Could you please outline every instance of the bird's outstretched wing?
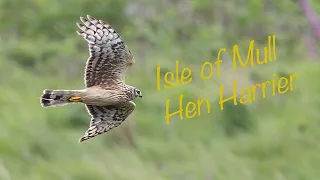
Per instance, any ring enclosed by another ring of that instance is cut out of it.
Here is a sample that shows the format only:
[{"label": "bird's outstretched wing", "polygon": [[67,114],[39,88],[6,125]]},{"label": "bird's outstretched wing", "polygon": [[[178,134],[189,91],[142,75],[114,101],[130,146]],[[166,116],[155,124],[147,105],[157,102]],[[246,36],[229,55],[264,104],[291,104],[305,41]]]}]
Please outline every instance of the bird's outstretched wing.
[{"label": "bird's outstretched wing", "polygon": [[85,132],[85,135],[80,138],[79,141],[80,142],[87,140],[96,136],[104,133],[114,128],[119,126],[133,111],[135,108],[135,103],[131,101],[128,101],[128,102],[117,107],[118,106],[98,106],[86,105],[89,114],[92,116],[89,129]]},{"label": "bird's outstretched wing", "polygon": [[87,15],[87,18],[79,17],[83,24],[76,23],[80,29],[76,32],[80,35],[88,42],[90,56],[87,61],[85,72],[85,81],[86,87],[89,87],[97,85],[103,85],[115,83],[114,81],[123,80],[126,70],[134,64],[134,58],[130,51],[125,43],[116,31],[108,24],[102,20],[98,20],[91,16]]}]

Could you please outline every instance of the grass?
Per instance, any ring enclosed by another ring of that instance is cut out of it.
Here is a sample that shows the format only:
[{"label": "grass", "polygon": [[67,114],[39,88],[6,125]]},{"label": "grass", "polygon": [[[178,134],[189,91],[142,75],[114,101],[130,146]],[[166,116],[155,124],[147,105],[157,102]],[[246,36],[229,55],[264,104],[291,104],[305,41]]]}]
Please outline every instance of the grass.
[{"label": "grass", "polygon": [[[136,121],[137,125],[135,138],[136,147],[119,145],[110,139],[112,133],[100,136],[86,143],[77,143],[78,139],[87,128],[89,123],[89,118],[82,104],[45,109],[41,108],[38,97],[41,93],[41,89],[59,84],[59,87],[65,88],[72,87],[70,83],[64,81],[63,75],[55,78],[33,75],[9,62],[2,62],[12,70],[11,76],[6,77],[2,86],[0,100],[1,105],[0,146],[1,159],[0,174],[1,179],[32,179],[86,179],[91,178],[102,179],[209,179],[213,177],[220,179],[314,179],[320,176],[316,168],[319,164],[318,122],[319,114],[317,110],[318,104],[318,91],[319,83],[312,81],[313,77],[320,73],[318,64],[295,64],[287,70],[300,74],[295,85],[296,91],[286,95],[286,107],[276,107],[271,104],[281,96],[271,96],[264,100],[247,105],[248,110],[255,125],[249,132],[236,132],[235,136],[226,136],[225,127],[237,126],[237,122],[226,125],[230,118],[222,115],[227,109],[220,111],[218,104],[212,103],[213,111],[209,114],[203,114],[194,118],[181,120],[177,117],[172,117],[172,125],[166,125],[164,117],[164,101],[173,94],[177,100],[178,89],[166,93],[157,92],[155,86],[148,87],[140,83],[146,97],[137,103],[137,108],[130,120]],[[211,88],[203,88],[201,95],[218,92]],[[186,100],[191,100],[197,97],[190,94],[185,94]],[[139,77],[131,77],[126,81],[137,82]],[[186,91],[190,85],[179,87],[179,91]],[[81,78],[75,78],[75,84],[81,84]],[[263,103],[263,109],[259,109],[258,103]],[[241,119],[245,124],[249,118]],[[240,113],[239,118],[244,115]]]}]

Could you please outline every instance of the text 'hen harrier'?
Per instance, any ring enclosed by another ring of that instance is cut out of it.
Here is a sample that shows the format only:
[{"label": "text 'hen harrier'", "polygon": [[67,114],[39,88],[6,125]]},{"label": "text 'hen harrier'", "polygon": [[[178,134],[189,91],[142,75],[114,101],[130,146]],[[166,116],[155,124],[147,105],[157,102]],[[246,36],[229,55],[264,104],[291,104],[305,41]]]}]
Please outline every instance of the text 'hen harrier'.
[{"label": "text 'hen harrier'", "polygon": [[103,21],[87,15],[87,18],[79,17],[83,24],[77,24],[80,29],[77,33],[83,37],[88,42],[90,57],[88,58],[85,70],[85,84],[86,88],[82,90],[53,90],[45,89],[40,99],[42,107],[62,106],[71,103],[85,103],[88,112],[91,116],[90,127],[85,133],[85,135],[79,139],[79,142],[84,141],[106,132],[120,125],[133,111],[136,105],[132,100],[138,97],[142,98],[142,94],[140,90],[135,87],[131,86],[125,84],[124,79],[125,74],[128,68],[134,64],[134,58],[124,41],[122,39],[110,25]]}]

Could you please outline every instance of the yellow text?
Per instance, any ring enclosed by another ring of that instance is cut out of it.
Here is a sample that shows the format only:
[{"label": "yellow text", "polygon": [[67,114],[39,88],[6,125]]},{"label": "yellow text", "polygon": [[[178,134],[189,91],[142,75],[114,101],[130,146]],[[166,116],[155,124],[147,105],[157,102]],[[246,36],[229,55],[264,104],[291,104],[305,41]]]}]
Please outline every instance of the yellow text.
[{"label": "yellow text", "polygon": [[[259,84],[256,84],[250,87],[245,87],[240,90],[239,97],[237,97],[237,82],[238,81],[234,80],[232,92],[233,92],[233,95],[229,97],[225,98],[223,96],[224,85],[221,85],[219,90],[220,94],[220,98],[219,103],[221,111],[222,110],[224,109],[224,103],[230,100],[233,100],[234,105],[237,105],[238,103],[243,104],[251,103],[257,99],[257,94],[258,88],[262,94],[262,98],[265,99],[266,97],[266,92],[267,88],[271,89],[273,97],[276,93],[281,94],[288,92],[288,90],[292,91],[294,90],[293,85],[293,80],[298,77],[298,74],[294,73],[295,74],[290,75],[289,79],[285,77],[280,77],[277,81],[273,79],[274,80],[264,82]],[[271,76],[276,77],[275,73]]]},{"label": "yellow text", "polygon": [[[264,47],[264,51],[263,60],[260,59],[260,51],[257,47],[256,50],[256,59],[254,62],[254,40],[251,41],[249,45],[247,57],[245,62],[243,62],[241,57],[239,51],[238,45],[234,45],[233,48],[233,69],[236,70],[237,70],[237,59],[242,67],[246,67],[250,60],[250,64],[253,68],[256,62],[259,65],[268,63],[276,60],[276,36],[274,35],[271,36],[268,36],[268,43],[267,47]],[[271,45],[271,39],[272,41],[272,48]]]},{"label": "yellow text", "polygon": [[181,94],[179,100],[179,107],[177,111],[173,112],[170,113],[170,101],[172,100],[168,99],[166,101],[166,113],[165,117],[166,121],[166,124],[170,124],[170,118],[175,115],[178,115],[179,113],[180,120],[183,120],[184,116],[189,119],[194,117],[198,115],[199,117],[201,114],[201,110],[203,105],[206,105],[207,109],[207,112],[210,113],[210,104],[209,100],[205,98],[199,99],[198,98],[197,102],[193,102],[191,101],[187,102],[185,106],[183,104],[183,94]]},{"label": "yellow text", "polygon": [[[213,63],[209,62],[204,62],[206,63],[203,63],[201,67],[200,74],[202,78],[202,79],[207,80],[211,78],[213,74]],[[227,50],[225,49],[227,48],[221,48],[218,53],[218,55],[216,61],[214,63],[217,67],[217,75],[220,76],[221,74],[220,65],[222,62],[222,60],[220,58],[222,52]],[[209,70],[209,73],[207,74],[206,75],[204,71],[207,69]]]},{"label": "yellow text", "polygon": [[[176,61],[175,68],[175,72],[166,72],[163,79],[165,83],[163,86],[164,89],[172,88],[176,85],[184,84],[188,84],[192,81],[192,77],[191,76],[192,72],[190,68],[183,68],[180,74],[179,71],[179,61]],[[157,79],[157,90],[160,91],[161,89],[161,79],[160,75],[161,71],[161,67],[159,66],[158,65],[156,69],[157,73],[156,72]]]}]

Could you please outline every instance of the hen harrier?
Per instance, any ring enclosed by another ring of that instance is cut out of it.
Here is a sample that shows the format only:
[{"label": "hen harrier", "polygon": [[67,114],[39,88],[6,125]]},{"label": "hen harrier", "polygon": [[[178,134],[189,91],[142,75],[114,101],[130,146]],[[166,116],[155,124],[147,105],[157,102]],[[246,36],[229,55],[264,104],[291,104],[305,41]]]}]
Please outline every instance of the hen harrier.
[{"label": "hen harrier", "polygon": [[88,112],[91,116],[90,127],[78,141],[81,142],[102,134],[118,126],[132,113],[136,106],[134,102],[131,101],[138,97],[142,99],[142,94],[140,90],[135,87],[125,84],[124,79],[125,74],[128,68],[134,64],[134,58],[124,41],[122,39],[111,26],[102,20],[98,20],[91,16],[87,15],[87,18],[79,17],[83,24],[77,23],[77,26],[81,29],[76,32],[88,42],[90,56],[87,61],[85,71],[85,84],[86,88],[81,90],[53,90],[45,89],[40,99],[41,107],[47,107],[60,106],[72,103],[84,103]]}]

